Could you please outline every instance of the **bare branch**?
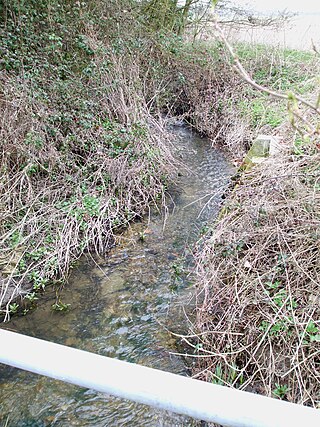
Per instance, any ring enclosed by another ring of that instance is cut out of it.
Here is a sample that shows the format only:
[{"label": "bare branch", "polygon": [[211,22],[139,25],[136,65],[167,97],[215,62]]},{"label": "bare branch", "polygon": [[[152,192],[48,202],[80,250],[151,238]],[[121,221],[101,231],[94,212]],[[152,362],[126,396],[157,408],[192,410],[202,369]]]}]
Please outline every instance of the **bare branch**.
[{"label": "bare branch", "polygon": [[288,100],[286,101],[295,100],[301,104],[309,108],[315,112],[320,115],[319,101],[314,104],[296,94],[291,93],[287,93],[287,94],[272,90],[268,88],[257,83],[249,74],[244,67],[240,61],[238,56],[229,42],[225,36],[223,30],[216,20],[215,27],[216,33],[227,49],[232,59],[234,64],[234,68],[246,82],[256,89],[274,97],[279,99]]}]

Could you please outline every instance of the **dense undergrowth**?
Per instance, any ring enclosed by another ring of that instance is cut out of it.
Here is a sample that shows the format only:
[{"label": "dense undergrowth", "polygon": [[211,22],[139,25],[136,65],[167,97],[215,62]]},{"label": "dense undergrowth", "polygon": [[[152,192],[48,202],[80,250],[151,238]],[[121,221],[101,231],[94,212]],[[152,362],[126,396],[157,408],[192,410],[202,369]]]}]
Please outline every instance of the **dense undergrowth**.
[{"label": "dense undergrowth", "polygon": [[201,331],[201,354],[214,356],[199,363],[200,375],[211,381],[274,396],[296,402],[317,406],[319,399],[319,358],[320,324],[319,283],[320,275],[318,257],[320,239],[319,154],[312,156],[301,156],[293,161],[291,153],[272,159],[244,176],[239,186],[227,203],[227,214],[216,223],[212,236],[206,242],[199,255],[198,271],[201,281],[199,297],[202,301],[198,314],[198,326]]},{"label": "dense undergrowth", "polygon": [[[93,9],[77,2],[29,2],[14,2],[2,9],[1,45],[3,49],[1,79],[2,94],[1,111],[1,298],[0,305],[7,316],[20,310],[26,313],[38,298],[37,293],[51,283],[61,284],[66,277],[71,264],[86,250],[94,250],[99,253],[105,253],[113,242],[113,232],[142,214],[151,202],[163,201],[166,182],[172,170],[172,160],[166,140],[167,135],[161,120],[152,116],[142,89],[143,84],[130,47],[134,40],[115,37],[115,28],[118,21],[116,4],[105,7],[97,2]],[[97,11],[106,13],[104,19],[99,26]],[[21,308],[17,298],[20,294],[26,297]],[[62,310],[65,306],[58,299],[54,307]]]},{"label": "dense undergrowth", "polygon": [[[117,4],[98,2],[89,4],[76,2],[17,1],[4,3],[1,12],[1,160],[0,206],[1,210],[1,283],[0,304],[6,319],[17,311],[26,313],[38,298],[38,294],[50,283],[62,284],[72,263],[87,249],[104,254],[112,245],[114,232],[142,214],[151,202],[162,203],[168,178],[172,172],[173,164],[162,120],[151,114],[143,89],[143,82],[131,48],[138,39],[117,37],[116,30],[119,19]],[[64,305],[57,296],[56,309],[63,309]],[[16,298],[21,295],[25,296],[24,303]],[[99,20],[100,13],[104,14],[103,20]]]},{"label": "dense undergrowth", "polygon": [[[235,85],[240,86],[240,79],[229,71],[220,45],[191,44],[167,28],[157,29],[146,20],[142,3],[126,1],[94,2],[29,0],[3,2],[0,7],[1,87],[1,159],[0,205],[1,209],[0,306],[6,320],[14,313],[27,313],[48,284],[56,283],[59,289],[66,279],[70,266],[85,251],[106,252],[112,243],[114,232],[142,215],[150,203],[163,203],[168,180],[173,177],[175,169],[163,117],[167,115],[179,116],[214,141],[223,142],[236,153],[242,153],[250,138],[238,133],[236,115],[239,122],[245,122],[229,100],[239,97],[234,92]],[[64,308],[57,291],[56,309]]]},{"label": "dense undergrowth", "polygon": [[[318,257],[320,246],[320,194],[319,189],[320,169],[319,146],[319,112],[296,103],[292,106],[289,93],[288,104],[265,95],[248,86],[246,90],[247,98],[240,100],[240,111],[249,117],[250,127],[255,134],[264,132],[280,137],[280,149],[274,156],[242,174],[227,197],[223,212],[205,237],[200,241],[197,253],[198,293],[197,318],[195,333],[198,337],[196,343],[186,338],[196,353],[194,376],[209,381],[319,408],[320,378],[320,320],[319,282],[320,276]],[[318,98],[319,58],[313,53],[290,51],[271,51],[270,47],[258,46],[255,50],[240,44],[239,55],[256,82],[278,91],[294,91],[312,102]]]},{"label": "dense undergrowth", "polygon": [[[151,203],[163,204],[167,183],[174,175],[176,164],[171,154],[169,136],[165,126],[164,116],[179,116],[214,143],[222,143],[239,161],[257,133],[271,133],[282,138],[282,154],[245,174],[227,201],[228,208],[198,248],[199,297],[197,325],[198,342],[193,344],[197,362],[195,375],[207,380],[316,406],[319,399],[319,317],[317,253],[319,249],[319,158],[316,140],[307,139],[292,118],[293,129],[288,127],[287,105],[253,89],[234,72],[223,44],[193,41],[158,25],[150,25],[142,7],[145,2],[97,1],[93,2],[29,0],[2,2],[0,8],[1,71],[0,180],[0,307],[6,321],[14,312],[27,313],[49,284],[56,284],[58,290],[67,277],[71,264],[86,251],[105,253],[113,243],[114,233],[144,213]],[[257,83],[282,91],[292,91],[312,99],[318,84],[318,59],[312,54],[238,44],[237,53]],[[57,291],[56,310],[66,308]],[[303,120],[310,121],[308,111],[303,111]]]}]

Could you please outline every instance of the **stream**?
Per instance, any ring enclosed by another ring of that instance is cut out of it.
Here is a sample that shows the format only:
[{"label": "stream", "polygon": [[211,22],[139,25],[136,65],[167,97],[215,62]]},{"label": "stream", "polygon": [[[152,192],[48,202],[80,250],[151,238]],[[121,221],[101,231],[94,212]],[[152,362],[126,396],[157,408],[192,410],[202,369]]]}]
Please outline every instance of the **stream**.
[{"label": "stream", "polygon": [[[234,170],[222,150],[212,147],[207,139],[200,137],[184,126],[174,125],[172,131],[178,158],[187,168],[182,170],[175,188],[170,191],[171,199],[168,198],[169,212],[164,226],[163,216],[155,210],[143,221],[132,224],[106,258],[94,261],[83,258],[71,274],[69,282],[62,293],[62,302],[70,304],[70,309],[65,313],[54,312],[51,307],[54,301],[52,291],[48,290],[36,310],[23,317],[17,317],[1,327],[24,334],[111,357],[183,375],[188,375],[188,368],[183,357],[173,354],[181,351],[177,338],[169,332],[184,333],[188,331],[193,302],[192,257],[192,246],[218,212],[222,194]],[[97,427],[114,426],[196,426],[201,424],[189,418],[85,389],[2,365],[0,365],[0,427],[91,426]],[[44,358],[51,355],[42,354]]]}]

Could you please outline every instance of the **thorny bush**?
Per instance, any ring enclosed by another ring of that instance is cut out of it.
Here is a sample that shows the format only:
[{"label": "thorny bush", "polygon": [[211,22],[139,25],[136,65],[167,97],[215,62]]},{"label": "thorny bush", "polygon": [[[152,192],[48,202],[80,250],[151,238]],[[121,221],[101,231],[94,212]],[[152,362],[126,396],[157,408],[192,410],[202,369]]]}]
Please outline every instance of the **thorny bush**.
[{"label": "thorny bush", "polygon": [[[198,272],[201,285],[198,294],[197,325],[199,335],[196,377],[246,390],[283,398],[293,402],[315,406],[319,406],[319,379],[320,305],[319,292],[320,270],[318,259],[320,244],[320,185],[320,154],[295,157],[289,152],[272,158],[253,170],[244,174],[228,201],[223,213],[215,225],[211,236],[204,240],[198,254]],[[285,391],[279,396],[279,387]]]}]

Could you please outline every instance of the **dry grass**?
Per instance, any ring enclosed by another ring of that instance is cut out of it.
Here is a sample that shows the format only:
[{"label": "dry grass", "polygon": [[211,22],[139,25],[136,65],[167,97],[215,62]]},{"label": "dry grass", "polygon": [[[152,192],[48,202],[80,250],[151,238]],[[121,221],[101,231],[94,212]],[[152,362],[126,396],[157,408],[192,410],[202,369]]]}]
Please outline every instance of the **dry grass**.
[{"label": "dry grass", "polygon": [[[244,132],[238,132],[237,124],[244,120],[238,115],[235,120],[233,107],[228,103],[235,85],[234,77],[222,60],[223,52],[201,50],[201,47],[188,46],[173,34],[157,35],[149,38],[131,13],[124,13],[120,2],[94,2],[92,10],[83,3],[66,5],[65,13],[56,7],[49,13],[44,4],[25,5],[26,19],[13,8],[5,11],[5,19],[0,31],[6,54],[0,65],[11,72],[1,70],[0,81],[1,86],[0,159],[1,178],[0,185],[0,312],[7,321],[14,312],[27,312],[41,291],[51,282],[61,285],[67,276],[70,266],[86,250],[104,253],[113,243],[114,232],[142,215],[151,203],[164,203],[166,180],[174,168],[167,136],[159,111],[184,117],[199,131],[211,137],[213,142],[226,142],[231,151],[244,151]],[[118,20],[128,27],[128,32],[122,36],[118,35]],[[23,36],[18,32],[16,22],[20,23]],[[13,41],[7,37],[9,28],[13,35]],[[30,21],[29,16],[38,16],[36,22]]]},{"label": "dry grass", "polygon": [[319,294],[320,272],[319,258],[320,240],[320,153],[296,156],[286,152],[268,160],[243,176],[228,200],[224,213],[215,225],[211,236],[201,243],[198,253],[198,275],[199,279],[197,317],[198,342],[194,346],[197,352],[195,376],[209,381],[288,400],[294,402],[318,407],[320,394],[320,354],[319,350],[320,334],[320,301]]},{"label": "dry grass", "polygon": [[194,47],[194,53],[189,62],[176,60],[175,65],[175,81],[182,81],[181,86],[176,88],[175,101],[171,107],[175,114],[180,114],[182,118],[188,122],[200,133],[208,137],[211,141],[212,145],[221,144],[236,157],[241,158],[249,147],[252,132],[247,118],[242,115],[237,103],[243,98],[245,91],[245,85],[239,76],[234,73],[227,62],[225,52],[216,44],[206,46],[201,44]]},{"label": "dry grass", "polygon": [[[134,63],[128,64],[130,58],[123,59],[118,56],[99,52],[93,58],[90,65],[93,71],[88,79],[51,82],[47,85],[45,73],[37,81],[20,76],[12,77],[3,72],[1,78],[0,168],[1,172],[0,189],[0,246],[1,250],[0,267],[0,306],[6,321],[17,309],[16,304],[18,295],[28,297],[18,310],[26,312],[38,291],[44,290],[47,284],[54,282],[60,286],[67,276],[70,266],[85,251],[90,250],[101,254],[106,252],[113,243],[114,232],[142,215],[151,203],[163,203],[167,177],[174,169],[167,132],[161,119],[152,117],[139,90],[139,75]],[[97,42],[91,39],[92,46]]]},{"label": "dry grass", "polygon": [[[312,54],[295,51],[283,52],[281,67],[271,64],[269,72],[265,63],[249,66],[254,49],[243,46],[244,52],[236,54],[222,32],[218,29],[222,41],[230,54],[235,70],[252,87],[248,91],[252,103],[242,104],[242,110],[254,119],[251,124],[258,128],[262,126],[283,137],[283,151],[237,177],[237,181],[218,220],[209,235],[200,243],[197,254],[198,296],[196,333],[198,341],[191,344],[196,352],[195,376],[206,380],[319,408],[320,394],[320,320],[319,278],[320,272],[318,257],[320,242],[320,198],[319,101],[316,82],[319,71],[319,59]],[[291,129],[284,121],[283,113],[275,99],[286,101]],[[255,97],[252,88],[256,89],[264,95]],[[267,104],[266,94],[271,95]]]},{"label": "dry grass", "polygon": [[[13,303],[17,296],[26,295],[31,299],[50,282],[66,278],[70,265],[87,249],[103,254],[113,243],[113,234],[130,221],[141,216],[151,202],[164,203],[165,180],[174,168],[167,137],[159,112],[180,116],[215,143],[223,143],[239,160],[248,147],[252,131],[248,119],[252,111],[243,82],[231,69],[221,45],[187,44],[173,34],[159,34],[151,38],[146,37],[135,16],[118,2],[102,3],[98,1],[87,7],[85,3],[70,5],[70,14],[55,10],[56,19],[67,18],[63,25],[56,25],[49,15],[47,35],[46,21],[30,22],[12,10],[12,23],[3,26],[1,35],[6,47],[4,66],[15,71],[9,75],[5,70],[0,73],[1,94],[0,103],[1,118],[0,127],[0,221],[0,307],[6,319],[17,309]],[[7,25],[13,33],[20,18],[24,36],[14,34],[15,45],[9,39]],[[122,36],[118,34],[119,20],[129,31]],[[260,122],[261,104],[254,106]],[[21,310],[28,310],[30,305],[23,303]],[[40,11],[47,14],[40,3]]]}]

